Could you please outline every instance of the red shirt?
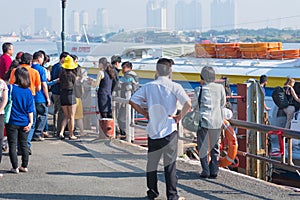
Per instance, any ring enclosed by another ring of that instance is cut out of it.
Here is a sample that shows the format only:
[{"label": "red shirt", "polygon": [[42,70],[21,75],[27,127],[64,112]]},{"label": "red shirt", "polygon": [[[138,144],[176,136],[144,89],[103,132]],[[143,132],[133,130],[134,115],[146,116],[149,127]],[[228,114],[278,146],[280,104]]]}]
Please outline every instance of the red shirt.
[{"label": "red shirt", "polygon": [[4,76],[5,74],[8,70],[12,62],[12,61],[11,57],[7,54],[2,54],[0,57],[0,78],[3,79],[4,79]]}]

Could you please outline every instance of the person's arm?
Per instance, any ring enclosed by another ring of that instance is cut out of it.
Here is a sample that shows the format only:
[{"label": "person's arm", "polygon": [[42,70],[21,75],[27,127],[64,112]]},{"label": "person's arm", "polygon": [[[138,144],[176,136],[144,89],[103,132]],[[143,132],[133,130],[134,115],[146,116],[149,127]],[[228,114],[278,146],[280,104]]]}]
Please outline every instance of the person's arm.
[{"label": "person's arm", "polygon": [[97,75],[97,76],[96,80],[90,79],[91,81],[91,86],[94,87],[99,87],[99,85],[101,81],[104,77],[104,75],[103,71],[99,71]]},{"label": "person's arm", "polygon": [[1,113],[4,109],[8,101],[8,89],[4,89],[6,90],[3,90],[2,95],[2,100],[0,104],[0,111]]},{"label": "person's arm", "polygon": [[47,85],[50,86],[54,85],[59,82],[59,78],[56,79],[51,81],[47,81]]},{"label": "person's arm", "polygon": [[42,89],[46,99],[46,106],[48,106],[49,107],[51,103],[49,96],[48,87],[47,82],[42,82]]},{"label": "person's arm", "polygon": [[28,132],[30,130],[33,123],[33,112],[29,113],[28,114],[29,120],[29,124],[26,126],[25,126],[23,130],[26,132]]},{"label": "person's arm", "polygon": [[172,117],[175,119],[176,123],[180,123],[179,122],[186,114],[190,109],[192,105],[191,102],[191,100],[185,102],[181,111],[178,115],[173,115]]},{"label": "person's arm", "polygon": [[293,87],[289,87],[290,89],[290,91],[293,97],[296,101],[300,103],[300,100],[295,91]]},{"label": "person's arm", "polygon": [[133,108],[139,113],[143,115],[144,117],[145,115],[145,118],[149,119],[149,113],[139,105],[130,100],[129,103],[132,107]]}]

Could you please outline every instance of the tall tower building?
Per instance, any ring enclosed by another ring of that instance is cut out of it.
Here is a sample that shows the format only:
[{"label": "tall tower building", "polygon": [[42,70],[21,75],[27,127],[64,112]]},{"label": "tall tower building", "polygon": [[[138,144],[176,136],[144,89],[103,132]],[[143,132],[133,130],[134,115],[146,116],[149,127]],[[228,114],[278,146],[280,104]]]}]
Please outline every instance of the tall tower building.
[{"label": "tall tower building", "polygon": [[199,0],[193,0],[189,3],[184,2],[186,1],[181,0],[176,4],[175,9],[175,26],[176,30],[201,30],[202,28],[202,9],[201,4]]},{"label": "tall tower building", "polygon": [[211,29],[219,31],[227,30],[231,30],[236,28],[236,14],[235,1],[233,0],[213,0],[212,4],[211,5]]},{"label": "tall tower building", "polygon": [[52,31],[52,28],[51,23],[52,25],[51,17],[47,15],[47,9],[45,8],[35,8],[34,11],[34,34],[37,35],[41,32],[44,31]]},{"label": "tall tower building", "polygon": [[96,34],[104,34],[109,32],[109,22],[108,13],[106,9],[104,8],[100,8],[102,9],[97,9],[96,18],[96,25],[97,29]]},{"label": "tall tower building", "polygon": [[69,33],[75,35],[81,34],[80,33],[80,26],[79,13],[80,12],[76,11],[73,10],[71,14],[70,21]]},{"label": "tall tower building", "polygon": [[146,11],[147,9],[147,22],[146,24],[148,28],[155,28],[163,30],[165,30],[167,25],[167,17],[165,4],[161,1],[157,0],[149,0],[147,4]]},{"label": "tall tower building", "polygon": [[89,13],[83,10],[82,12],[81,10],[80,17],[80,28],[85,28],[85,30],[88,30],[89,23],[88,23],[89,21],[88,14]]}]

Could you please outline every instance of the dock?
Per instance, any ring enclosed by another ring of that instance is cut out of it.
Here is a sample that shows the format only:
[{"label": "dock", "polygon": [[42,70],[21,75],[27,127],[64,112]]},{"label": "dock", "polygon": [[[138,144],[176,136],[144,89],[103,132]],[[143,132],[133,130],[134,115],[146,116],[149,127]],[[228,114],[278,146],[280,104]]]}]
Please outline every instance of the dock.
[{"label": "dock", "polygon": [[[33,142],[32,149],[32,154],[29,161],[28,173],[13,174],[8,172],[11,166],[7,152],[4,152],[0,170],[5,175],[0,180],[1,184],[0,191],[0,199],[86,199],[90,200],[94,199],[107,200],[138,200],[146,199],[146,191],[147,191],[145,174],[147,149],[140,146],[115,139],[97,139],[98,135],[93,129],[88,131],[89,135],[81,138],[77,141],[61,140],[54,138],[47,139],[41,142]],[[190,160],[186,158],[178,158],[177,165],[178,187],[179,194],[188,200],[211,199],[219,200],[224,199],[263,199],[267,200],[272,199],[300,199],[300,192],[295,191],[291,188],[280,186],[234,172],[222,168],[217,179],[201,179],[199,175],[201,168],[199,162]],[[166,199],[165,190],[165,183],[162,162],[159,167],[159,171],[158,175],[160,195],[158,199],[162,200]]]}]

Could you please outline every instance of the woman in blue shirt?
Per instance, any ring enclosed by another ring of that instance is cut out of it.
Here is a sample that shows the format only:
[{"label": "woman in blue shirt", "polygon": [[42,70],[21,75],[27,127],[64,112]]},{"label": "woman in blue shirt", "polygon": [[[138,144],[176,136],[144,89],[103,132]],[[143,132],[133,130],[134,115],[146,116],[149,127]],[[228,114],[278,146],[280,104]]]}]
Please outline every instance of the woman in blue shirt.
[{"label": "woman in blue shirt", "polygon": [[[11,172],[15,173],[24,172],[28,172],[27,165],[28,167],[29,155],[27,141],[28,133],[31,128],[33,121],[33,115],[34,107],[32,103],[33,101],[33,97],[31,91],[29,90],[30,82],[28,70],[22,67],[23,68],[17,68],[15,72],[15,82],[9,89],[9,95],[11,92],[11,97],[13,102],[9,122],[5,125],[6,127],[7,135],[9,147],[9,155],[12,166]],[[16,148],[17,146],[17,142],[20,146],[22,158],[22,162],[20,167],[18,167],[18,161]]]}]

